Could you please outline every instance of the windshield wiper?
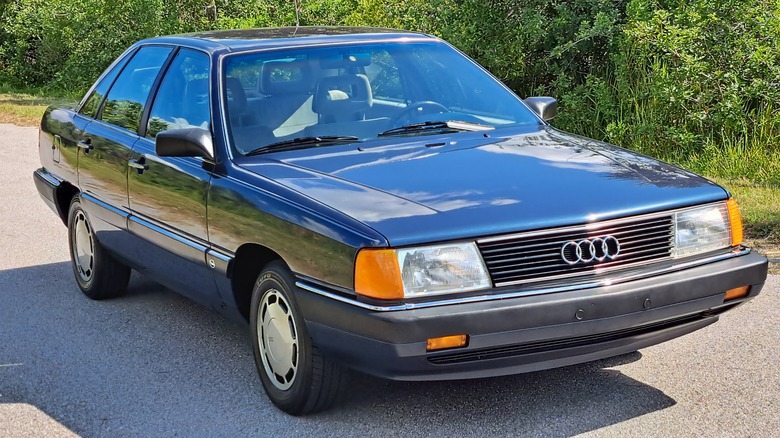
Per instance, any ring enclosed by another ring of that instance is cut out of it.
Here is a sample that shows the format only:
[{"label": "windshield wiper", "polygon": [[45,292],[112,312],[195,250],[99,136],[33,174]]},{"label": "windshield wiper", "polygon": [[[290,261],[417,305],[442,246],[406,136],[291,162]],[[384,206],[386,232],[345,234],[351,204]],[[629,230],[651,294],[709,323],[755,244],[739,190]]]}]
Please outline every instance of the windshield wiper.
[{"label": "windshield wiper", "polygon": [[427,122],[411,124],[391,129],[378,134],[379,137],[398,135],[412,134],[426,132],[434,133],[439,132],[485,131],[494,129],[494,127],[480,124],[462,121],[425,121]]},{"label": "windshield wiper", "polygon": [[274,151],[289,150],[304,148],[310,146],[317,146],[335,144],[341,144],[357,142],[359,137],[351,136],[311,136],[307,137],[302,137],[278,142],[263,146],[246,153],[245,156],[251,156],[258,155]]}]

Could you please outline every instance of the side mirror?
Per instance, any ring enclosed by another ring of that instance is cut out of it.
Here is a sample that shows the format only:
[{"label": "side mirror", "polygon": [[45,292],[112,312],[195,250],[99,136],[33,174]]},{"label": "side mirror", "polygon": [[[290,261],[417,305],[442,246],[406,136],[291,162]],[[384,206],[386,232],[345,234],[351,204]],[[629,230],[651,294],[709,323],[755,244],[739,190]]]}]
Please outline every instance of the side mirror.
[{"label": "side mirror", "polygon": [[210,131],[200,128],[187,128],[183,129],[173,129],[159,132],[156,137],[155,148],[157,156],[186,157],[202,157],[210,159],[214,159],[213,144],[213,140]]},{"label": "side mirror", "polygon": [[525,99],[524,98],[524,103],[540,117],[546,121],[553,119],[557,114],[557,100],[551,97],[530,97]]}]

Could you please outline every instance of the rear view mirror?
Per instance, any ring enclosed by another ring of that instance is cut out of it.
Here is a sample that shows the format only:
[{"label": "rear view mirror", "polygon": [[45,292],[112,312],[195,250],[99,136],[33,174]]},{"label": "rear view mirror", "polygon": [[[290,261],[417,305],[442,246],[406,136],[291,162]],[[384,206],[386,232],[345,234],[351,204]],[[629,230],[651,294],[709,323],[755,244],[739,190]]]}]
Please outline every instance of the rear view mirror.
[{"label": "rear view mirror", "polygon": [[531,97],[524,99],[524,103],[540,117],[546,121],[553,119],[557,114],[557,100],[551,97],[541,97]]},{"label": "rear view mirror", "polygon": [[212,134],[209,131],[201,128],[186,128],[184,129],[175,129],[159,132],[156,137],[155,149],[158,156],[184,157],[202,157],[210,159],[214,159]]},{"label": "rear view mirror", "polygon": [[327,57],[320,59],[320,67],[324,69],[334,69],[354,67],[364,67],[371,64],[371,54],[367,52],[354,52],[352,53],[341,53],[329,55]]}]

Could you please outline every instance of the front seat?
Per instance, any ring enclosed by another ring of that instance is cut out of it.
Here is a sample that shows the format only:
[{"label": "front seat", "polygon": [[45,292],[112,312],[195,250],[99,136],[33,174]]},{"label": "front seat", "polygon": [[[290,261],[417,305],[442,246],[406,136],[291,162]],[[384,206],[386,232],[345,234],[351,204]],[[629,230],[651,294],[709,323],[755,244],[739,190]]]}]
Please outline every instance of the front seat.
[{"label": "front seat", "polygon": [[319,81],[316,88],[312,105],[313,110],[318,116],[318,124],[306,128],[307,135],[315,136],[332,135],[353,135],[361,138],[374,136],[389,122],[388,118],[367,119],[366,114],[371,108],[373,104],[373,97],[368,78],[361,74],[344,74],[344,75],[325,77]]}]

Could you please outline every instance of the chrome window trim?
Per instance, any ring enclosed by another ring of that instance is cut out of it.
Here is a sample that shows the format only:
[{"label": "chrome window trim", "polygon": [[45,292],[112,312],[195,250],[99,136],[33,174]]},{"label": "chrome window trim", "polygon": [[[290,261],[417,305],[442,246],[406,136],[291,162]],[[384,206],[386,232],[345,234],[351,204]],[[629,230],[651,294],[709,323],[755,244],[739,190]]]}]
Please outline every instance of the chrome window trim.
[{"label": "chrome window trim", "polygon": [[384,312],[409,310],[470,303],[482,302],[546,294],[614,285],[660,275],[724,260],[746,255],[752,251],[748,248],[737,248],[725,254],[720,254],[703,259],[679,263],[650,271],[603,279],[585,283],[536,289],[495,294],[446,299],[419,303],[409,303],[387,306],[373,305],[327,291],[299,280],[294,284],[301,289],[367,310]]}]

